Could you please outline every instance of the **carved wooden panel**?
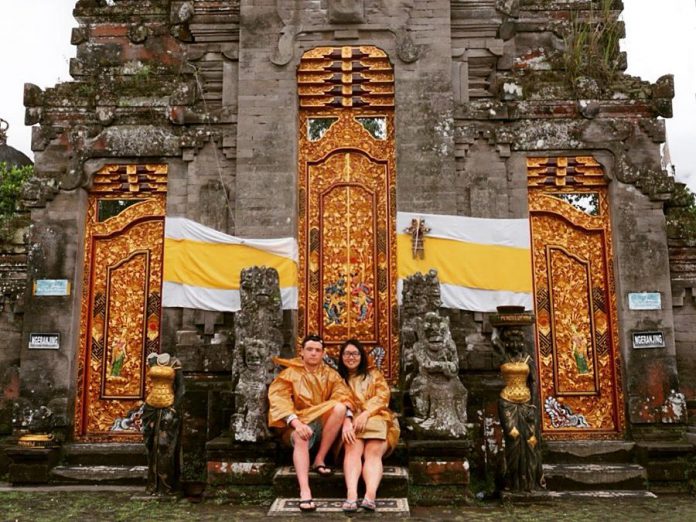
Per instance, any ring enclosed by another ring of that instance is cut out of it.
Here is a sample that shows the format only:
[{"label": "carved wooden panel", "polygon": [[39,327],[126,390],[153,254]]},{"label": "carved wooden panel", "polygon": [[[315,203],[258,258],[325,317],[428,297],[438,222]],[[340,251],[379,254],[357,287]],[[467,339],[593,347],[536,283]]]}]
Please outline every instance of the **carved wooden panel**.
[{"label": "carved wooden panel", "polygon": [[[308,332],[318,333],[324,337],[330,354],[335,356],[340,342],[352,337],[360,339],[368,349],[380,345],[386,352],[383,369],[386,377],[393,381],[398,374],[398,337],[395,323],[396,299],[395,183],[394,122],[392,103],[383,104],[385,98],[380,96],[376,105],[357,108],[353,98],[343,103],[334,103],[332,84],[319,85],[321,76],[315,76],[310,104],[302,104],[299,121],[299,220],[298,239],[300,250],[299,310],[298,341]],[[299,67],[300,98],[309,92],[306,71],[316,70],[321,59],[321,67],[331,67],[332,60],[344,57],[354,69],[356,57],[379,58],[381,74],[392,81],[381,84],[381,92],[393,94],[393,74],[390,63],[382,51],[367,47],[311,50],[307,52]]]},{"label": "carved wooden panel", "polygon": [[[166,166],[157,166],[158,189],[143,195],[142,183],[112,183],[113,190],[104,190],[106,183],[97,184],[100,188],[90,194],[86,227],[80,345],[78,364],[78,393],[76,403],[75,434],[78,439],[106,441],[140,437],[138,419],[134,412],[141,405],[145,395],[145,359],[148,354],[159,351],[160,338],[161,296],[166,180]],[[129,170],[134,177],[139,170],[134,166],[106,167],[95,176],[95,181],[112,177],[121,169],[126,177]],[[110,211],[100,216],[100,208]]]},{"label": "carved wooden panel", "polygon": [[551,439],[619,438],[623,435],[624,421],[615,291],[612,261],[611,229],[606,187],[601,166],[591,158],[533,158],[528,160],[529,197],[536,310],[536,346],[543,436]]}]

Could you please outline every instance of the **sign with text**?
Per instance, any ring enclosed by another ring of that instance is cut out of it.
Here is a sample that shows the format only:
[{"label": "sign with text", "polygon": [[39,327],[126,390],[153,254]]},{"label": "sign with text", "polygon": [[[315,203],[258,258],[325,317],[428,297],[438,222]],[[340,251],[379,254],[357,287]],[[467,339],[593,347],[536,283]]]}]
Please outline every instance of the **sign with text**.
[{"label": "sign with text", "polygon": [[660,331],[640,331],[638,332],[632,332],[633,349],[656,348],[665,348],[664,332]]},{"label": "sign with text", "polygon": [[33,284],[33,294],[36,296],[66,296],[70,295],[70,281],[66,279],[36,279]]},{"label": "sign with text", "polygon": [[28,349],[35,349],[56,350],[60,348],[60,333],[29,333],[29,342]]},{"label": "sign with text", "polygon": [[662,310],[661,301],[661,294],[658,292],[632,292],[628,294],[629,310]]}]

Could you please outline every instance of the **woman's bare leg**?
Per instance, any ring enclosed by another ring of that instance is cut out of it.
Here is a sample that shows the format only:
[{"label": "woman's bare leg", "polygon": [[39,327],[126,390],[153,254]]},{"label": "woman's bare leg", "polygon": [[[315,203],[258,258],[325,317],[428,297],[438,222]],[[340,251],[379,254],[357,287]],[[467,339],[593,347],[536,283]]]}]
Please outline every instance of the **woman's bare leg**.
[{"label": "woman's bare leg", "polygon": [[377,490],[381,481],[383,473],[383,469],[382,458],[387,449],[387,441],[372,439],[365,442],[364,455],[364,461],[362,475],[366,486],[365,499],[374,501],[376,498]]},{"label": "woman's bare leg", "polygon": [[343,466],[347,491],[346,496],[346,500],[357,501],[358,492],[357,494],[358,483],[362,470],[362,456],[364,448],[364,443],[361,439],[357,439],[353,444],[347,444],[343,446],[345,452]]}]

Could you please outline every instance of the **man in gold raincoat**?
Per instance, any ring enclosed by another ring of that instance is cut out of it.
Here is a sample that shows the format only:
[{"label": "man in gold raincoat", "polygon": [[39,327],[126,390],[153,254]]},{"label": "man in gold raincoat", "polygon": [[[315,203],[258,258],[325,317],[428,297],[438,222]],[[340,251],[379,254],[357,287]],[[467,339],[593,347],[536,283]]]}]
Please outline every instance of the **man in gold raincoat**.
[{"label": "man in gold raincoat", "polygon": [[319,447],[311,469],[324,476],[329,475],[333,472],[325,463],[326,456],[337,436],[345,418],[352,406],[351,395],[344,381],[336,371],[324,364],[324,346],[321,337],[309,334],[303,341],[300,357],[288,360],[275,359],[276,363],[287,367],[275,379],[269,388],[269,427],[281,429],[283,441],[293,446],[293,460],[300,489],[300,502],[299,506],[302,511],[314,511],[316,506],[312,499],[309,483],[309,451],[318,440]]}]

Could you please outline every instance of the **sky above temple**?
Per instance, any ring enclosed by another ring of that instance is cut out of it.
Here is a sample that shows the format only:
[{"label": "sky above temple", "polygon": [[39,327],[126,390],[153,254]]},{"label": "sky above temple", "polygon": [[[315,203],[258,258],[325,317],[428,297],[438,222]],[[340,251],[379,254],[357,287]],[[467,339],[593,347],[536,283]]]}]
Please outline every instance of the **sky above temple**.
[{"label": "sky above temple", "polygon": [[[688,183],[692,190],[696,193],[696,156],[691,149],[696,146],[696,42],[696,0],[624,0],[625,7],[623,17],[626,24],[626,38],[622,42],[622,49],[628,52],[628,73],[653,82],[664,74],[671,73],[675,75],[674,117],[666,122],[670,157],[676,168],[677,179]],[[69,44],[71,29],[78,25],[71,15],[76,0],[0,0],[0,117],[10,122],[8,143],[33,158],[30,146],[31,129],[24,126],[23,85],[27,81],[45,89],[60,81],[70,81],[68,69],[69,59],[75,56],[75,48]]]}]

